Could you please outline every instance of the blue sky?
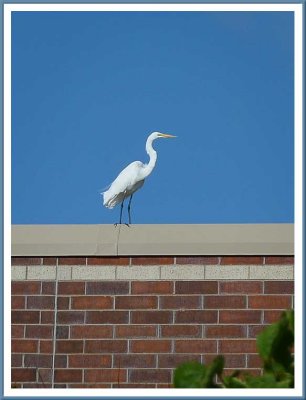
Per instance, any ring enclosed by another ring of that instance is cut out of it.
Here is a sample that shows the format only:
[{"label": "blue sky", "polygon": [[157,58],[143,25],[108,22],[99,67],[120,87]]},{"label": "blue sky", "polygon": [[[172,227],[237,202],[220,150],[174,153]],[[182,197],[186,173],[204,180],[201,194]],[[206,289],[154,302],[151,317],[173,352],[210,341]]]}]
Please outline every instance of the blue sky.
[{"label": "blue sky", "polygon": [[155,130],[179,136],[174,140],[160,140],[155,142],[158,158],[156,168],[133,198],[132,211],[134,223],[270,223],[293,222],[293,152],[293,13],[275,12],[128,12],[14,12],[12,22],[12,224],[112,223],[118,221],[119,209],[109,210],[102,206],[100,191],[109,184],[126,165],[135,160],[148,161],[144,147],[147,136]]}]

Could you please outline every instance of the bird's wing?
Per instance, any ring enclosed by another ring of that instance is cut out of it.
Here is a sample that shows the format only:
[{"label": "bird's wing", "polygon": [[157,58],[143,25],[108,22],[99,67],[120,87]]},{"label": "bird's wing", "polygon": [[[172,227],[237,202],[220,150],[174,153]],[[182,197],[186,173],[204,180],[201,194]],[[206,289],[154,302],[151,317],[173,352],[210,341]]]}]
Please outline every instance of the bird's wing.
[{"label": "bird's wing", "polygon": [[119,179],[117,178],[126,178],[130,180],[137,179],[139,172],[144,166],[145,165],[141,162],[139,161],[135,161],[131,163],[128,166],[122,170],[114,181],[113,183]]},{"label": "bird's wing", "polygon": [[127,197],[133,193],[143,185],[143,180],[140,173],[145,164],[139,161],[134,161],[121,171],[117,177],[112,183],[109,189],[103,193],[104,200],[103,204],[109,208],[113,208],[116,204],[120,203]]}]

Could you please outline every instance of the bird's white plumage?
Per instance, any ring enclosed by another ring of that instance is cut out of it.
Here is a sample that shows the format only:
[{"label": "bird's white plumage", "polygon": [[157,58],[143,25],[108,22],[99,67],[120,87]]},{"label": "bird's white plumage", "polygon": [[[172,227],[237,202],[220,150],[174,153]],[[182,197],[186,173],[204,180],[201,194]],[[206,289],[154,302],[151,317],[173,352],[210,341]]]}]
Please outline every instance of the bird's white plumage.
[{"label": "bird's white plumage", "polygon": [[108,208],[112,208],[116,205],[121,203],[123,200],[131,195],[141,187],[144,183],[143,172],[145,166],[142,162],[138,161],[134,161],[125,168],[120,173],[117,177],[112,183],[109,189],[103,193],[104,200],[103,205]]},{"label": "bird's white plumage", "polygon": [[[153,141],[158,138],[170,138],[174,136],[158,132],[154,132],[147,137],[146,146],[146,151],[150,158],[148,164],[145,164],[139,161],[135,161],[130,164],[124,169],[120,173],[110,186],[109,189],[101,193],[103,196],[103,205],[108,208],[113,208],[118,204],[123,203],[125,199],[133,195],[137,190],[143,186],[145,179],[152,171],[156,163],[157,158],[157,154],[152,145]],[[120,223],[121,223],[122,206],[121,208]],[[130,202],[129,207],[130,209]]]}]

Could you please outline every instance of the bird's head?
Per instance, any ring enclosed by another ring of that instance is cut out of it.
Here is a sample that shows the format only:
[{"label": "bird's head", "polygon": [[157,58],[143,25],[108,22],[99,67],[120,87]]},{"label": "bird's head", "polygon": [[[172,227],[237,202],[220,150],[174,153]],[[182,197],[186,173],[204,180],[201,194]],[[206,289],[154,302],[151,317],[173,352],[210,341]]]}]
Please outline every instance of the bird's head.
[{"label": "bird's head", "polygon": [[159,138],[175,138],[177,137],[172,135],[159,132],[153,132],[151,135],[153,140]]}]

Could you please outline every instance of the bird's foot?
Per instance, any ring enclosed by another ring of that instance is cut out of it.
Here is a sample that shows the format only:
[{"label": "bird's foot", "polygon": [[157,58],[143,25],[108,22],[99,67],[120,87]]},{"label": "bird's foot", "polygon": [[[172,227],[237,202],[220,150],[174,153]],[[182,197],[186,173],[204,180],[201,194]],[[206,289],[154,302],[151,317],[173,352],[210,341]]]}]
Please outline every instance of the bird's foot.
[{"label": "bird's foot", "polygon": [[125,224],[118,222],[120,223],[114,223],[114,226],[117,227],[119,225],[127,225],[125,226],[130,227],[130,224],[126,223],[123,223]]}]

